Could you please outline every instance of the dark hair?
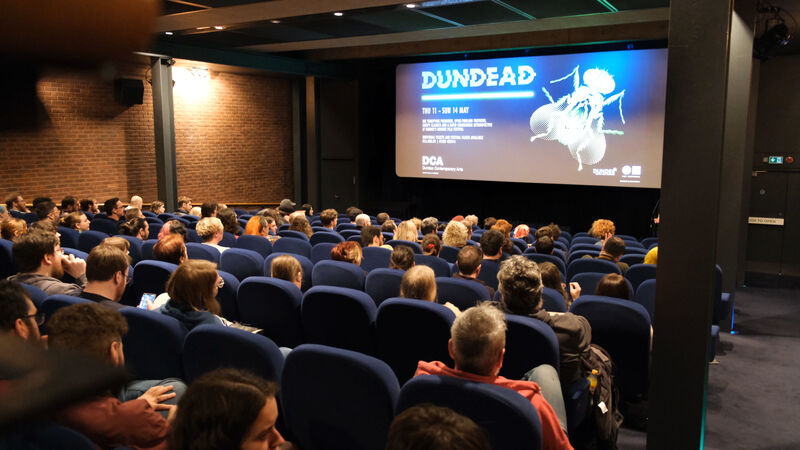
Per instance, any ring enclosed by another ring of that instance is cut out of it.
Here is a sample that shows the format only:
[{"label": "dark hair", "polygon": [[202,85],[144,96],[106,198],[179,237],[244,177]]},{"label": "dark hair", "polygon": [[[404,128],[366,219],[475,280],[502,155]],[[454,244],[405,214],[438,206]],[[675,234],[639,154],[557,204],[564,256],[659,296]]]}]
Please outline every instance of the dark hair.
[{"label": "dark hair", "polygon": [[384,222],[381,226],[381,232],[388,232],[393,233],[397,230],[397,226],[393,220],[389,219]]},{"label": "dark hair", "polygon": [[363,214],[362,210],[354,206],[350,206],[346,211],[346,213],[351,222],[355,223],[355,219],[359,214]]},{"label": "dark hair", "polygon": [[117,341],[121,342],[122,337],[127,333],[128,329],[126,321],[119,311],[93,302],[75,304],[58,309],[47,322],[48,342],[50,346],[87,353],[106,361],[111,343]]},{"label": "dark hair", "polygon": [[5,199],[5,203],[8,209],[10,210],[13,206],[13,205],[16,201],[21,195],[19,192],[12,192],[7,195]]},{"label": "dark hair", "polygon": [[224,231],[235,235],[239,233],[240,227],[237,219],[238,219],[236,212],[231,208],[226,208],[218,211],[217,216],[220,220],[222,222]]},{"label": "dark hair", "polygon": [[304,210],[306,216],[310,216],[310,212],[313,208],[313,206],[312,205],[308,203],[305,203],[301,205],[301,209]]},{"label": "dark hair", "polygon": [[534,236],[537,240],[544,236],[550,237],[552,240],[553,230],[548,226],[543,226],[536,230],[534,234]]},{"label": "dark hair", "polygon": [[608,254],[616,258],[621,256],[624,252],[626,247],[624,241],[620,238],[615,236],[606,240],[606,241],[603,247],[603,251]]},{"label": "dark hair", "polygon": [[491,228],[497,221],[498,220],[494,217],[488,217],[484,219],[484,229],[487,230],[491,229]]},{"label": "dark hair", "polygon": [[41,203],[46,202],[52,202],[52,199],[49,197],[37,197],[33,199],[32,204],[34,210],[36,206]]},{"label": "dark hair", "polygon": [[390,426],[385,450],[491,450],[485,431],[470,419],[457,413],[450,408],[424,403],[412,407],[397,415]]},{"label": "dark hair", "polygon": [[151,203],[150,211],[153,212],[157,211],[160,207],[164,206],[164,202],[157,200],[153,201]]},{"label": "dark hair", "polygon": [[331,249],[331,259],[333,260],[347,262],[359,265],[362,257],[362,251],[361,246],[356,242],[346,241],[338,243],[335,247]]},{"label": "dark hair", "polygon": [[218,204],[214,202],[209,202],[211,203],[202,203],[201,208],[201,218],[207,217],[211,217],[217,210],[218,208]]},{"label": "dark hair", "polygon": [[174,450],[236,449],[240,448],[243,440],[269,399],[274,398],[277,392],[277,386],[249,372],[239,369],[225,368],[215,370],[202,375],[193,382],[179,401],[175,418],[172,424],[170,448]]},{"label": "dark hair", "polygon": [[430,254],[438,257],[441,250],[442,243],[437,234],[431,233],[424,236],[421,243],[423,254]]},{"label": "dark hair", "polygon": [[42,231],[53,234],[57,233],[57,227],[53,221],[48,219],[43,219],[34,222],[29,225],[28,230],[30,231],[37,230]]},{"label": "dark hair", "polygon": [[371,245],[375,237],[382,237],[381,231],[378,227],[374,226],[366,226],[362,228],[360,234],[362,246],[367,247]]},{"label": "dark hair", "polygon": [[561,236],[562,232],[560,228],[557,224],[551,222],[548,226],[551,230],[552,234],[552,238],[555,242]]},{"label": "dark hair", "polygon": [[109,199],[104,202],[104,206],[103,209],[106,214],[106,215],[111,216],[112,212],[116,207],[117,202],[120,200],[118,197],[114,197]]},{"label": "dark hair", "polygon": [[559,292],[564,298],[567,309],[568,311],[571,301],[562,283],[561,273],[557,266],[550,262],[543,262],[538,264],[539,271],[541,276],[542,286],[553,289]]},{"label": "dark hair", "polygon": [[169,229],[169,233],[173,234],[177,234],[181,236],[185,242],[189,242],[188,236],[188,232],[184,224],[180,220],[174,219],[167,222],[170,226]]},{"label": "dark hair", "polygon": [[80,206],[81,210],[85,211],[89,211],[90,208],[94,205],[94,201],[90,199],[84,199],[80,200]]},{"label": "dark hair", "polygon": [[420,232],[424,235],[436,232],[438,225],[438,220],[434,217],[427,217],[422,220],[420,228]]},{"label": "dark hair", "polygon": [[337,211],[334,209],[325,209],[320,214],[320,222],[323,227],[329,227],[333,221],[337,219],[338,215]]},{"label": "dark hair", "polygon": [[376,222],[378,225],[382,225],[385,221],[389,220],[390,218],[389,214],[385,212],[382,212],[377,214],[376,218]]},{"label": "dark hair", "polygon": [[483,257],[483,252],[479,248],[472,245],[466,245],[458,252],[457,261],[458,271],[465,275],[471,275],[477,270],[479,265],[481,265]]},{"label": "dark hair", "polygon": [[554,247],[553,239],[548,235],[544,235],[536,239],[534,246],[537,253],[546,254],[552,254]]},{"label": "dark hair", "polygon": [[180,235],[174,234],[170,234],[157,241],[153,247],[153,255],[156,260],[172,263],[177,265],[181,263],[181,258],[186,255],[186,249],[184,241]]},{"label": "dark hair", "polygon": [[38,269],[45,255],[54,254],[55,247],[59,244],[58,239],[54,233],[47,232],[39,230],[32,230],[25,234],[18,237],[14,243],[12,248],[12,252],[17,268],[20,273],[32,272]]},{"label": "dark hair", "polygon": [[4,331],[8,331],[14,328],[16,320],[25,316],[28,314],[28,307],[26,299],[29,297],[23,286],[18,281],[4,280],[0,280],[0,330]]},{"label": "dark hair", "polygon": [[68,209],[69,207],[74,205],[77,203],[77,199],[75,197],[71,196],[67,196],[61,200],[61,209],[64,210]]},{"label": "dark hair", "polygon": [[38,203],[34,209],[35,213],[39,219],[47,219],[49,214],[57,207],[53,202],[49,201],[44,201],[39,203]]},{"label": "dark hair", "polygon": [[390,258],[390,268],[394,269],[407,270],[413,266],[415,261],[414,258],[414,253],[412,249],[405,245],[396,245],[393,249]]},{"label": "dark hair", "polygon": [[119,230],[121,234],[134,237],[138,236],[139,232],[144,229],[147,225],[146,219],[140,218],[134,218],[120,225]]},{"label": "dark hair", "polygon": [[480,239],[480,247],[484,254],[490,256],[494,256],[501,252],[504,240],[503,234],[497,230],[489,230],[484,232]]},{"label": "dark hair", "polygon": [[108,281],[118,272],[127,273],[130,262],[130,257],[121,250],[113,245],[104,244],[93,247],[86,260],[86,269],[85,273],[87,281]]},{"label": "dark hair", "polygon": [[626,280],[622,275],[612,273],[604,276],[599,281],[594,294],[598,295],[630,300],[632,299],[632,294],[630,289]]}]

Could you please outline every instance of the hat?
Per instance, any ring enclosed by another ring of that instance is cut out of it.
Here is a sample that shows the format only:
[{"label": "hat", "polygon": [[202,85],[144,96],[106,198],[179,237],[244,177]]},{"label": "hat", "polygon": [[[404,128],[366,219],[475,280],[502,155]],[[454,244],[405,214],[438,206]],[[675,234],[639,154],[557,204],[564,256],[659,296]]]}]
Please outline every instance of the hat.
[{"label": "hat", "polygon": [[280,203],[279,209],[282,211],[289,212],[293,212],[296,205],[297,204],[288,199],[283,199]]}]

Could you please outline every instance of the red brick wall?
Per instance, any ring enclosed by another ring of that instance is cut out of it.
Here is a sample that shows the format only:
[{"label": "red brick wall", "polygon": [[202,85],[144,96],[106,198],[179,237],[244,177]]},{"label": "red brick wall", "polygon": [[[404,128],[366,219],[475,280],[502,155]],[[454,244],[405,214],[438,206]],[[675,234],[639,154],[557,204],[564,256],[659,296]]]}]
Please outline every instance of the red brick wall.
[{"label": "red brick wall", "polygon": [[[114,102],[113,81],[103,81],[94,73],[52,71],[43,74],[38,84],[39,97],[48,118],[43,127],[35,131],[0,131],[0,197],[13,190],[19,190],[28,201],[38,196],[50,196],[57,202],[66,195],[95,198],[100,201],[116,195],[124,199],[138,193],[148,202],[157,197],[151,85],[145,83],[144,104],[125,107]],[[181,84],[181,69],[176,68],[176,83],[174,101],[179,195],[189,195],[196,201],[211,200],[229,202],[276,202],[292,196],[291,83],[289,79],[211,72],[203,96],[188,92]],[[144,79],[147,66],[131,65],[121,68],[119,76]]]}]

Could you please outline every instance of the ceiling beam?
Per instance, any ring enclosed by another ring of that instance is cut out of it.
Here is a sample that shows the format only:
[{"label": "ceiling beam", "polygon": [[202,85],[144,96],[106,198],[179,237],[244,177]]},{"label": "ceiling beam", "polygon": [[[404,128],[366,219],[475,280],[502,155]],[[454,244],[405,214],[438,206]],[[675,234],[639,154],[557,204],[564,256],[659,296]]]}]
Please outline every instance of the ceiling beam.
[{"label": "ceiling beam", "polygon": [[[573,41],[577,38],[581,42],[600,42],[613,40],[665,38],[670,8],[649,9],[530,20],[465,26],[461,27],[386,34],[246,46],[242,49],[269,52],[307,51],[320,59],[339,59],[386,56],[396,56],[404,54],[421,54],[420,48],[427,48],[426,53],[524,47],[578,43]],[[535,39],[530,43],[526,43],[525,39]],[[647,26],[653,26],[654,30],[648,30]],[[454,41],[460,44],[453,48]],[[589,34],[579,30],[590,30]],[[468,44],[468,48],[457,47]]]},{"label": "ceiling beam", "polygon": [[366,6],[364,0],[276,0],[233,6],[216,8],[161,16],[157,18],[154,32],[158,33],[219,25],[229,27],[240,24],[300,16],[330,13],[359,9],[389,6],[402,5],[410,1],[384,0],[371,0]]}]

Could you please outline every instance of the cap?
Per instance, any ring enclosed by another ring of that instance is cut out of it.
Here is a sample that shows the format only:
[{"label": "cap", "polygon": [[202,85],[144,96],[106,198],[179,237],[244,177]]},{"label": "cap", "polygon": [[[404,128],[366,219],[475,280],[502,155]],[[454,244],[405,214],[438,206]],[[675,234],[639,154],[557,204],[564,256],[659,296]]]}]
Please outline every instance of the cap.
[{"label": "cap", "polygon": [[293,212],[296,205],[297,204],[288,199],[283,199],[280,203],[279,209],[283,211]]}]

